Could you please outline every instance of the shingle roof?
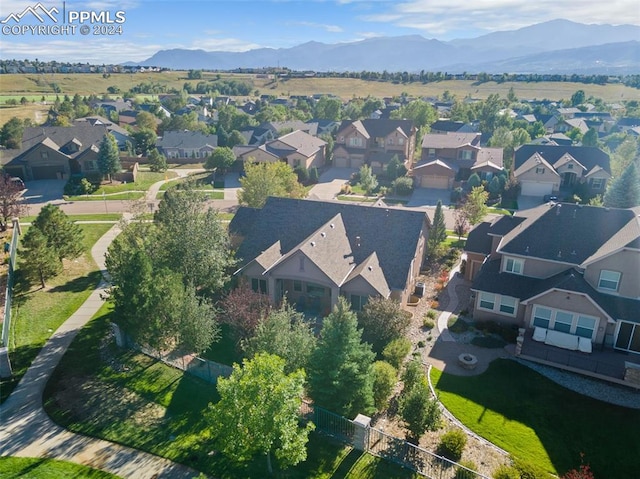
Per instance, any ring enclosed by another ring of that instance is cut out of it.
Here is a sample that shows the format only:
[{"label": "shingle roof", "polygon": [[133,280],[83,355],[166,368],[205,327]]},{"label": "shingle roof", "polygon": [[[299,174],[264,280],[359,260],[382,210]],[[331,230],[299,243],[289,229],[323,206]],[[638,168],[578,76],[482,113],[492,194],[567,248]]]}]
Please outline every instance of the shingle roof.
[{"label": "shingle roof", "polygon": [[452,132],[458,132],[465,124],[464,122],[460,121],[444,120],[440,119],[435,122],[431,125],[431,131]]},{"label": "shingle roof", "polygon": [[517,169],[536,153],[542,156],[548,162],[553,165],[557,162],[560,157],[567,153],[580,162],[588,171],[597,165],[602,167],[607,173],[611,174],[609,155],[603,151],[596,147],[575,146],[537,145],[527,144],[521,146],[515,150],[514,163],[514,168]]},{"label": "shingle roof", "polygon": [[488,235],[489,230],[491,226],[491,222],[482,222],[475,226],[469,233],[464,247],[465,251],[476,253],[487,254],[487,255],[491,253],[492,237]]},{"label": "shingle roof", "polygon": [[237,256],[244,265],[280,239],[282,253],[286,254],[307,238],[319,230],[339,213],[341,215],[355,264],[359,265],[375,252],[389,288],[402,290],[405,286],[423,226],[428,220],[424,212],[413,211],[391,208],[376,208],[342,203],[269,197],[263,208],[253,218],[251,214],[236,214],[229,227],[231,232],[239,231],[245,232],[245,239],[238,249]]},{"label": "shingle roof", "polygon": [[191,149],[200,148],[207,145],[213,147],[217,147],[217,135],[206,135],[198,131],[180,130],[182,131],[172,130],[170,131],[165,131],[162,137],[157,140],[157,145],[162,148],[180,148]]},{"label": "shingle roof", "polygon": [[407,137],[411,136],[413,128],[413,121],[409,120],[383,119],[366,119],[361,122],[371,137],[385,137],[399,128]]},{"label": "shingle roof", "polygon": [[297,130],[280,137],[275,141],[279,141],[288,145],[301,154],[308,157],[314,154],[327,143],[323,140],[311,135],[303,131]]},{"label": "shingle roof", "polygon": [[374,252],[353,270],[345,282],[345,287],[349,282],[361,277],[378,292],[382,296],[386,298],[391,292],[379,263],[376,252]]},{"label": "shingle roof", "polygon": [[44,143],[48,146],[57,150],[74,140],[81,145],[78,152],[65,152],[70,157],[75,157],[93,145],[99,146],[108,131],[106,127],[102,125],[94,126],[86,124],[67,127],[29,127],[24,129],[22,144],[22,152],[25,152],[40,143]]},{"label": "shingle roof", "polygon": [[450,132],[445,134],[425,134],[422,141],[422,148],[429,148],[441,149],[446,148],[458,148],[467,145],[473,146],[479,149],[479,140],[482,134],[478,133],[452,133]]}]

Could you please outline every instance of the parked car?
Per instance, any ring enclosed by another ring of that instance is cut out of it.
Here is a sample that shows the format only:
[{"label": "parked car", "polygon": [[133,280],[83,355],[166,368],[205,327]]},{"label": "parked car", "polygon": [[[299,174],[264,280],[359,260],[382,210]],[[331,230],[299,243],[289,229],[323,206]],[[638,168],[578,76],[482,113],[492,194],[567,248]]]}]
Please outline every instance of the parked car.
[{"label": "parked car", "polygon": [[551,201],[558,201],[558,196],[554,195],[546,195],[543,197],[543,201],[546,203],[550,202]]}]

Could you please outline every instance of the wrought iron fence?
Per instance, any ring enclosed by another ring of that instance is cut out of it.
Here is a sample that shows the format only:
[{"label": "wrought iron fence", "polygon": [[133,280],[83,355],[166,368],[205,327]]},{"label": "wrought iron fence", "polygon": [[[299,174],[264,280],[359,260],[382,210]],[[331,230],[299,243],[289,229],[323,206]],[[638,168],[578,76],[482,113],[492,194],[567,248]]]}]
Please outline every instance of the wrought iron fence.
[{"label": "wrought iron fence", "polygon": [[341,442],[351,445],[353,445],[353,441],[355,428],[353,421],[320,407],[315,406],[304,400],[301,409],[301,413],[304,418],[313,422],[316,427],[315,431],[324,435],[329,436]]}]

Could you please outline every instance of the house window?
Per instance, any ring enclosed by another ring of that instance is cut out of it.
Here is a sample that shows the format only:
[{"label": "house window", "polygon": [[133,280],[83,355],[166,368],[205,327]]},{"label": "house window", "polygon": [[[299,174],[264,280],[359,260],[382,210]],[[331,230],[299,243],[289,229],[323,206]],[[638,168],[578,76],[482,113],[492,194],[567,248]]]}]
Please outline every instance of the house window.
[{"label": "house window", "polygon": [[507,272],[521,275],[523,271],[523,266],[524,260],[508,257],[506,257],[504,265],[504,272]]},{"label": "house window", "polygon": [[500,304],[499,311],[511,315],[515,315],[516,307],[516,302],[517,302],[516,298],[506,296],[502,296],[500,300]]},{"label": "house window", "polygon": [[389,138],[388,141],[388,145],[392,145],[394,144],[393,139],[394,138]]},{"label": "house window", "polygon": [[322,286],[309,283],[308,282],[307,287],[307,294],[312,297],[321,297],[325,296],[325,293],[326,289]]},{"label": "house window", "polygon": [[88,171],[91,170],[96,170],[98,169],[97,164],[97,162],[93,160],[87,160],[83,162],[84,166],[84,169]]},{"label": "house window", "polygon": [[567,166],[568,169],[572,170],[574,166],[573,163],[569,163]]},{"label": "house window", "polygon": [[536,167],[536,171],[535,169],[536,174],[544,174],[545,172],[545,168],[543,167]]},{"label": "house window", "polygon": [[533,316],[533,326],[536,326],[544,328],[548,328],[552,314],[552,310],[550,309],[539,306],[535,306]]},{"label": "house window", "polygon": [[48,152],[44,152],[44,151],[40,153],[41,157],[41,159],[46,159],[44,160],[48,159]]},{"label": "house window", "polygon": [[599,190],[603,189],[604,181],[604,179],[602,178],[593,178],[591,181],[591,188],[595,190]]},{"label": "house window", "polygon": [[356,147],[362,147],[362,139],[358,137],[352,137],[350,138],[349,139],[349,146]]},{"label": "house window", "polygon": [[352,310],[357,311],[362,311],[364,307],[367,304],[369,296],[353,295],[353,293],[350,297],[351,306]]},{"label": "house window", "polygon": [[471,160],[473,152],[470,150],[463,150],[461,151],[460,152],[460,159],[465,160]]},{"label": "house window", "polygon": [[293,283],[293,288],[294,292],[302,292],[302,281],[296,280],[294,280]]},{"label": "house window", "polygon": [[304,256],[300,256],[299,259],[299,271],[304,271],[305,261],[305,260]]},{"label": "house window", "polygon": [[598,286],[599,290],[600,289],[611,291],[618,291],[621,274],[620,272],[610,271],[606,270],[602,270],[600,276]]},{"label": "house window", "polygon": [[585,316],[580,315],[578,317],[575,335],[587,338],[592,339],[595,328],[597,322],[596,318]]},{"label": "house window", "polygon": [[252,278],[252,291],[257,292],[265,294],[267,293],[267,281],[263,279]]},{"label": "house window", "polygon": [[195,158],[200,158],[200,152],[196,150],[194,153],[195,154]]},{"label": "house window", "polygon": [[561,332],[570,333],[573,320],[573,314],[561,311],[556,311],[554,324],[553,329]]},{"label": "house window", "polygon": [[479,307],[482,309],[491,310],[491,312],[494,308],[495,304],[495,295],[490,293],[482,292],[481,292],[480,296],[480,300]]},{"label": "house window", "polygon": [[431,157],[435,157],[436,155],[436,150],[433,148],[429,148],[428,151],[428,156]]}]

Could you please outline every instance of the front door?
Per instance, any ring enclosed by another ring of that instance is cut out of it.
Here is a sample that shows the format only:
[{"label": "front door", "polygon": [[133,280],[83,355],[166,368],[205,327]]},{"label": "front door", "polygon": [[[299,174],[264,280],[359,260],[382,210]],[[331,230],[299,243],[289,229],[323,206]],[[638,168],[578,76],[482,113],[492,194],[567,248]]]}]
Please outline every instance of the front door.
[{"label": "front door", "polygon": [[562,174],[562,186],[573,186],[576,182],[577,176],[575,173],[571,172],[567,172]]}]

